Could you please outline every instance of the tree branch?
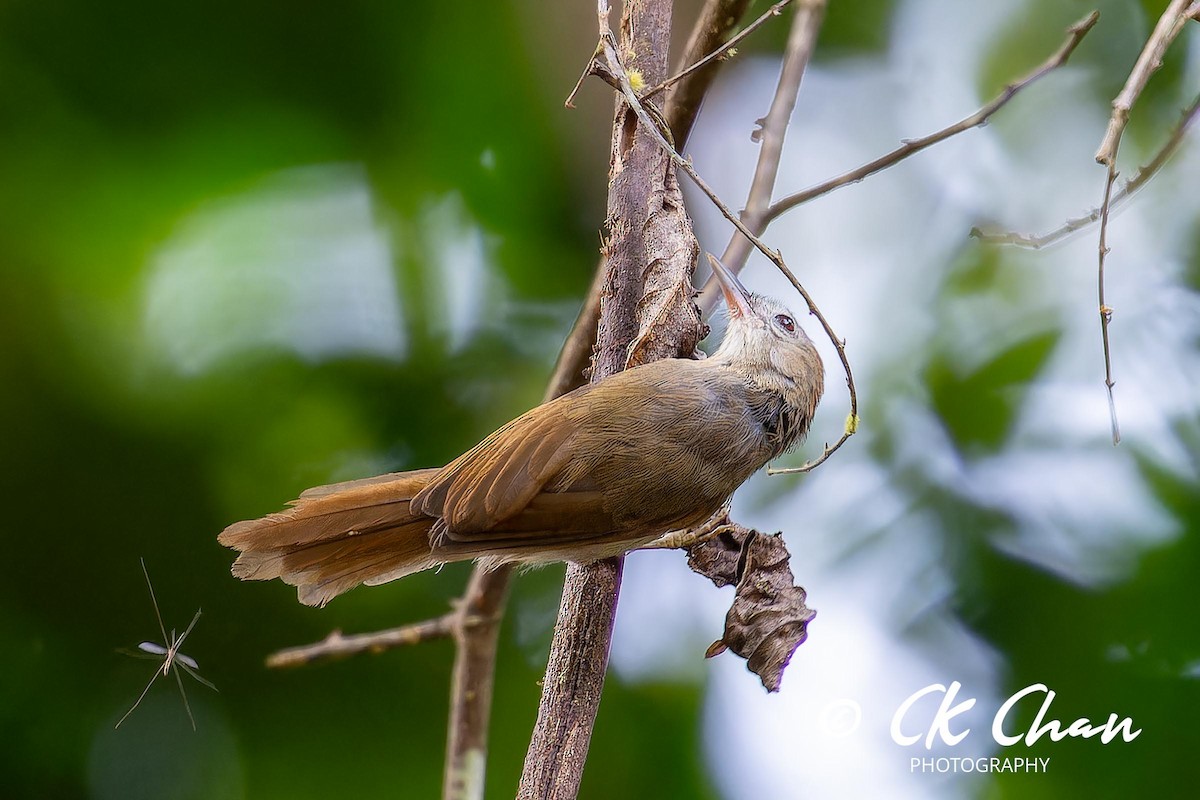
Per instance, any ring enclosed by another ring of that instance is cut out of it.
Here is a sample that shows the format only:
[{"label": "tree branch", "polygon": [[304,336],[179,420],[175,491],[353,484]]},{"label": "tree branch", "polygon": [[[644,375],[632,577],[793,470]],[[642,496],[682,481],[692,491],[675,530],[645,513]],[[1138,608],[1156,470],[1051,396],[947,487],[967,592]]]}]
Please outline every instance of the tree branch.
[{"label": "tree branch", "polygon": [[512,564],[489,570],[475,567],[464,596],[453,615],[452,629],[456,645],[456,655],[452,680],[443,789],[444,800],[479,800],[483,799],[487,756],[488,727],[494,684],[494,671],[498,640],[508,589],[513,571]]},{"label": "tree branch", "polygon": [[577,797],[607,668],[612,627],[619,592],[624,558],[611,558],[585,565],[569,563],[556,628],[542,688],[542,698],[517,795],[518,800],[567,800]]},{"label": "tree branch", "polygon": [[[1200,94],[1184,112],[1165,143],[1148,163],[1143,166],[1111,196],[1110,211],[1116,211],[1141,188],[1150,181],[1174,154],[1185,137],[1189,128],[1200,114]],[[985,231],[979,228],[973,228],[969,235],[985,243],[1012,245],[1034,249],[1039,249],[1059,242],[1101,220],[1102,207],[1095,207],[1086,215],[1068,220],[1056,229],[1040,235],[1015,232]]]},{"label": "tree branch", "polygon": [[[509,566],[489,570],[476,566],[464,595],[456,604],[456,609],[440,617],[376,633],[344,636],[337,630],[317,644],[280,651],[268,658],[268,665],[277,668],[296,666],[368,652],[378,653],[391,648],[452,637],[457,645],[453,677],[443,798],[482,798],[486,750],[487,722],[493,690],[496,642],[512,572]],[[586,383],[587,368],[597,335],[601,296],[607,270],[607,260],[602,254],[591,289],[562,348],[544,396],[546,402]],[[707,51],[723,52],[734,44],[726,39],[750,0],[708,0],[694,27],[681,63],[697,62]],[[676,77],[668,92],[666,120],[680,142],[687,139],[702,100],[722,62],[718,61],[703,69],[694,69]],[[746,36],[759,22],[741,33]]]},{"label": "tree branch", "polygon": [[[807,0],[798,7],[789,35],[779,79],[771,106],[766,117],[762,120],[758,138],[761,143],[759,155],[744,210],[739,217],[755,235],[761,235],[769,223],[767,214],[779,168],[787,128],[796,103],[801,82],[814,49],[817,34],[824,15],[825,0]],[[722,263],[736,275],[743,269],[752,248],[751,240],[735,230],[721,257]],[[698,303],[703,310],[716,307],[719,291],[715,277],[710,276],[702,290]]]},{"label": "tree branch", "polygon": [[1096,162],[1112,167],[1115,163],[1121,138],[1129,117],[1130,110],[1145,87],[1151,75],[1161,67],[1166,50],[1186,22],[1191,12],[1188,0],[1172,0],[1162,14],[1133,67],[1122,90],[1112,102],[1113,110],[1103,139],[1095,155]]},{"label": "tree branch", "polygon": [[[449,738],[446,763],[445,797],[481,797],[486,748],[487,714],[493,694],[496,641],[512,571],[508,565],[491,571],[476,565],[464,601],[468,609],[494,608],[486,617],[496,621],[488,627],[463,625],[459,627],[450,712]],[[596,338],[600,314],[600,299],[606,273],[606,260],[602,257],[597,267],[594,280],[574,325],[561,350],[543,399],[548,401],[583,385]],[[694,72],[676,84],[668,95],[667,120],[680,142],[688,137],[702,98],[710,86],[719,65],[715,63],[712,68]],[[690,58],[697,48],[715,48],[740,17],[749,0],[709,0],[691,35],[684,59]],[[458,782],[452,776],[477,773],[479,791],[473,794],[453,793]]]},{"label": "tree branch", "polygon": [[1192,10],[1188,0],[1172,0],[1162,14],[1133,67],[1122,90],[1112,102],[1113,110],[1103,139],[1095,155],[1095,160],[1108,168],[1100,214],[1097,278],[1098,310],[1101,326],[1106,389],[1110,414],[1113,445],[1120,444],[1120,434],[1113,391],[1112,364],[1109,331],[1114,310],[1105,303],[1105,260],[1109,250],[1107,243],[1107,224],[1111,209],[1112,189],[1117,177],[1116,164],[1122,135],[1128,121],[1130,110],[1145,87],[1152,73],[1161,67],[1163,57],[1170,44],[1186,22]]},{"label": "tree branch", "polygon": [[[707,0],[694,25],[679,63],[684,65],[699,61],[706,52],[726,52],[732,45],[729,36],[749,5],[749,0]],[[666,96],[664,114],[677,142],[683,143],[688,140],[703,101],[720,68],[721,60],[717,60],[704,67],[679,76],[679,80],[670,86]]]},{"label": "tree branch", "polygon": [[334,630],[321,641],[310,645],[291,647],[276,652],[266,657],[267,668],[292,668],[330,660],[336,660],[366,652],[381,653],[390,649],[453,637],[455,614],[451,612],[443,616],[382,631],[348,636],[343,635],[340,630]]},{"label": "tree branch", "polygon": [[658,93],[718,60],[732,55],[733,47],[774,16],[778,16],[793,0],[783,0],[772,6],[758,18],[731,38],[726,38],[733,25],[749,5],[749,0],[711,0],[706,5],[688,43],[682,63],[689,64],[674,75],[642,93],[642,100],[648,100]]},{"label": "tree branch", "polygon": [[1020,92],[1043,76],[1065,64],[1083,38],[1097,22],[1100,13],[1094,11],[1068,28],[1068,35],[1062,46],[1044,62],[1024,77],[1006,86],[998,96],[971,115],[943,129],[920,138],[906,140],[896,149],[845,173],[803,190],[784,197],[772,204],[765,214],[765,222],[769,223],[790,209],[848,185],[858,182],[948,138],[984,124]]},{"label": "tree branch", "polygon": [[1109,328],[1113,311],[1105,302],[1105,284],[1104,280],[1105,260],[1109,250],[1107,246],[1107,226],[1109,215],[1112,189],[1117,177],[1114,158],[1108,162],[1104,195],[1101,210],[1101,217],[1098,248],[1098,271],[1097,275],[1098,293],[1098,306],[1100,318],[1105,369],[1105,379],[1110,415],[1113,445],[1118,445],[1120,441],[1120,433],[1113,392],[1112,368],[1109,335]]}]

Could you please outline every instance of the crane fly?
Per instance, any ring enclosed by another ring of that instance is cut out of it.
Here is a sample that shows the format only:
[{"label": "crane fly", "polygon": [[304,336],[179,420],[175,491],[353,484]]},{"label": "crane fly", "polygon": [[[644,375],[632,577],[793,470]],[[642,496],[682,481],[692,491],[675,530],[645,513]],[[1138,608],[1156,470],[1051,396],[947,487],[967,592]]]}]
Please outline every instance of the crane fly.
[{"label": "crane fly", "polygon": [[188,716],[194,731],[196,726],[179,672],[183,671],[200,683],[216,691],[216,687],[198,673],[199,668],[196,660],[178,651],[201,616],[201,611],[198,609],[186,630],[177,639],[173,628],[168,636],[162,620],[153,588],[143,559],[139,559],[141,564],[160,631],[166,646],[147,641],[137,645],[140,652],[130,652],[134,657],[149,658],[163,661],[157,668],[135,703],[116,724],[117,729],[128,718],[143,700],[158,677],[173,674],[177,684]]}]

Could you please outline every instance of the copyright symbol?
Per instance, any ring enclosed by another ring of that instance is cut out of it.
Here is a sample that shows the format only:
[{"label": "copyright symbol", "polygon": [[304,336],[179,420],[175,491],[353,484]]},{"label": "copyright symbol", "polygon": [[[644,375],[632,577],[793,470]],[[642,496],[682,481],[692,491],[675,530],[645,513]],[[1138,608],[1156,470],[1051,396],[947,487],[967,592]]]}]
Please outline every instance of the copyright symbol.
[{"label": "copyright symbol", "polygon": [[820,727],[830,737],[841,738],[851,735],[861,724],[862,712],[860,705],[855,701],[848,699],[839,699],[826,704],[820,715]]}]

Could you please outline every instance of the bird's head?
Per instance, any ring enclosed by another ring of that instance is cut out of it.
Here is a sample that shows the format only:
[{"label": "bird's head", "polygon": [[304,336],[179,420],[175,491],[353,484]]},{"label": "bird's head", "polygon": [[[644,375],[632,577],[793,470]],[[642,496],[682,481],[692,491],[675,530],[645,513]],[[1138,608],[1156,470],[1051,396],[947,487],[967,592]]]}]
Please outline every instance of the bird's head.
[{"label": "bird's head", "polygon": [[782,393],[791,404],[801,408],[814,409],[823,391],[824,370],[822,361],[813,343],[789,309],[774,299],[749,292],[735,275],[711,254],[707,257],[722,288],[729,312],[729,322],[721,345],[711,358],[718,363],[726,363],[763,387]]}]

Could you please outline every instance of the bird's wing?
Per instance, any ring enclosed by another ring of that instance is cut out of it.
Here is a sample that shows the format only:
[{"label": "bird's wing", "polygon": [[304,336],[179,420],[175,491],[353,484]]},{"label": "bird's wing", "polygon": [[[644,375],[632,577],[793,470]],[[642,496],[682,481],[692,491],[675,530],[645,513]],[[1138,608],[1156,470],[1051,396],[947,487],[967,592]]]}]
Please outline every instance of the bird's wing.
[{"label": "bird's wing", "polygon": [[[534,409],[500,428],[482,442],[441,470],[412,501],[413,511],[442,519],[446,535],[452,540],[463,540],[502,527],[506,530],[500,537],[536,529],[543,532],[557,528],[551,523],[561,516],[563,504],[571,504],[567,498],[534,500],[548,488],[589,491],[588,486],[567,487],[554,484],[572,459],[574,438],[579,426],[568,410],[588,393],[589,386]],[[573,500],[598,505],[599,498],[580,495]],[[523,522],[513,519],[528,509],[529,515]]]},{"label": "bird's wing", "polygon": [[[691,360],[667,359],[633,368],[544,404],[509,423],[439,472],[411,502],[413,511],[441,519],[435,530],[451,543],[483,542],[521,546],[555,541],[589,539],[647,523],[652,527],[688,519],[696,507],[712,504],[697,501],[696,487],[709,481],[701,467],[722,463],[727,455],[722,442],[735,437],[725,434],[718,408],[731,404],[724,395],[743,385],[742,379],[705,369]],[[705,420],[705,429],[714,431],[712,441],[695,437],[697,419]],[[722,501],[734,487],[714,489]],[[657,441],[654,454],[645,448],[648,441]],[[663,470],[657,460],[665,460],[672,468]],[[671,412],[662,409],[669,395]]]}]

